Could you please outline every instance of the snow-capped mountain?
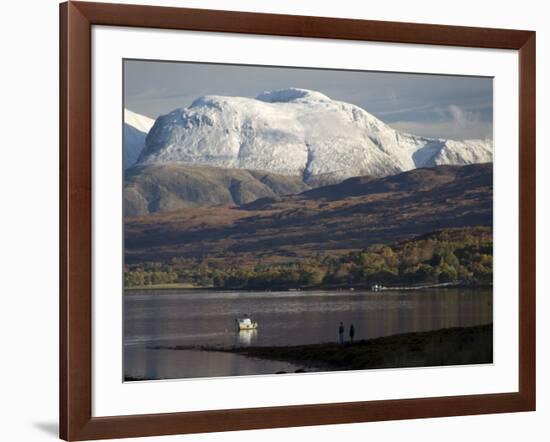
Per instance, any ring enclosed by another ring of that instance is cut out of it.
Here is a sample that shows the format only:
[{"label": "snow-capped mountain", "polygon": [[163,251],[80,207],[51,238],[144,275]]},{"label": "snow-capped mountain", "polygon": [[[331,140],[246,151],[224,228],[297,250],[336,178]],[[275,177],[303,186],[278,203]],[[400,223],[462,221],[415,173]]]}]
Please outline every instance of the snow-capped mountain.
[{"label": "snow-capped mountain", "polygon": [[124,150],[125,168],[128,168],[135,164],[141,152],[145,146],[145,139],[149,131],[154,124],[154,120],[145,116],[133,112],[127,109],[124,109]]},{"label": "snow-capped mountain", "polygon": [[305,181],[321,177],[340,179],[361,175],[384,176],[424,166],[492,162],[492,142],[480,140],[456,141],[415,136],[397,131],[356,105],[334,100],[318,92],[302,89],[291,88],[260,93],[256,98],[217,96],[206,96],[196,99],[189,108],[175,110],[157,119],[146,139],[146,146],[139,158],[140,163],[147,164],[175,162],[264,171],[286,175],[301,175]]}]

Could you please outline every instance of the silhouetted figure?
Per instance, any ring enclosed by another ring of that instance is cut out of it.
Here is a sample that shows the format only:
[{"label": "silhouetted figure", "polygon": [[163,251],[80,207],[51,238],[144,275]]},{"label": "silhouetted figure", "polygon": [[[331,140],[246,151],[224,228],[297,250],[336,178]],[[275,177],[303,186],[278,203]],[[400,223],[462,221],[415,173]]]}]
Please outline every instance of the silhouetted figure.
[{"label": "silhouetted figure", "polygon": [[354,326],[352,323],[350,326],[349,332],[350,342],[352,343],[354,342],[355,330]]},{"label": "silhouetted figure", "polygon": [[339,340],[340,344],[343,344],[344,342],[344,327],[343,322],[340,322],[339,329]]}]

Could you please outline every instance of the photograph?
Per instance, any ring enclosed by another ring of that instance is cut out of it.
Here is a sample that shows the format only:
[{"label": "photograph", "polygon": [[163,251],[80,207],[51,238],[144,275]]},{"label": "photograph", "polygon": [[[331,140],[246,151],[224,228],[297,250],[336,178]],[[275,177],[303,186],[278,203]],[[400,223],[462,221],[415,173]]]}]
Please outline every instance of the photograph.
[{"label": "photograph", "polygon": [[493,363],[493,78],[483,77],[219,64],[127,59],[123,61],[124,273],[124,381],[136,381],[478,364]]},{"label": "photograph", "polygon": [[2,73],[4,167],[0,176],[2,194],[2,291],[4,295],[2,399],[5,410],[0,442],[134,440],[200,442],[360,441],[455,442],[546,442],[550,419],[550,389],[544,374],[550,370],[550,322],[543,316],[550,308],[550,278],[544,277],[550,259],[550,179],[549,133],[541,123],[550,119],[545,78],[550,70],[550,33],[543,3],[532,0],[510,5],[467,0],[450,9],[435,0],[371,2],[208,0],[133,1],[32,0],[6,3],[2,33],[5,66]]}]

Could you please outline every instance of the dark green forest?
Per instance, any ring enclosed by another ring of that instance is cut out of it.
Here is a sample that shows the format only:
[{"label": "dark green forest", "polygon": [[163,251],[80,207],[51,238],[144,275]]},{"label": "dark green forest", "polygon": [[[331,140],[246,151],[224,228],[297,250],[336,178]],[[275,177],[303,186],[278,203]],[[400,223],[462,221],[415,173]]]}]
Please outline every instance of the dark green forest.
[{"label": "dark green forest", "polygon": [[291,289],[369,287],[374,283],[389,286],[453,282],[478,283],[487,284],[492,282],[492,256],[493,252],[492,229],[485,227],[446,229],[391,244],[374,244],[364,250],[354,251],[341,256],[324,256],[320,254],[315,258],[294,262],[271,264],[257,263],[242,267],[224,266],[223,260],[204,258],[197,260],[173,257],[169,263],[145,263],[125,267],[125,286],[129,288],[153,286],[161,284],[184,283],[199,287],[213,287],[223,289],[257,289],[266,290]]}]

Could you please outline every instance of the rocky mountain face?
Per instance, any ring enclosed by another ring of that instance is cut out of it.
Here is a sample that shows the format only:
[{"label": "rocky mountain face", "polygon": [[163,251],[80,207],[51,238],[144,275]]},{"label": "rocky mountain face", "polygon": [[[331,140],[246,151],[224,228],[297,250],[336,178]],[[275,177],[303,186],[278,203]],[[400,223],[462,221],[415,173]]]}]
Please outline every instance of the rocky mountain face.
[{"label": "rocky mountain face", "polygon": [[397,131],[358,106],[331,99],[319,92],[301,89],[291,88],[260,93],[256,98],[217,96],[206,96],[196,99],[190,107],[175,110],[158,118],[149,132],[138,160],[139,165],[170,164],[204,165],[230,169],[246,169],[296,177],[311,185],[338,181],[355,176],[381,177],[420,167],[439,165],[462,165],[492,161],[492,142],[487,140],[475,140],[457,141],[416,136]]}]

